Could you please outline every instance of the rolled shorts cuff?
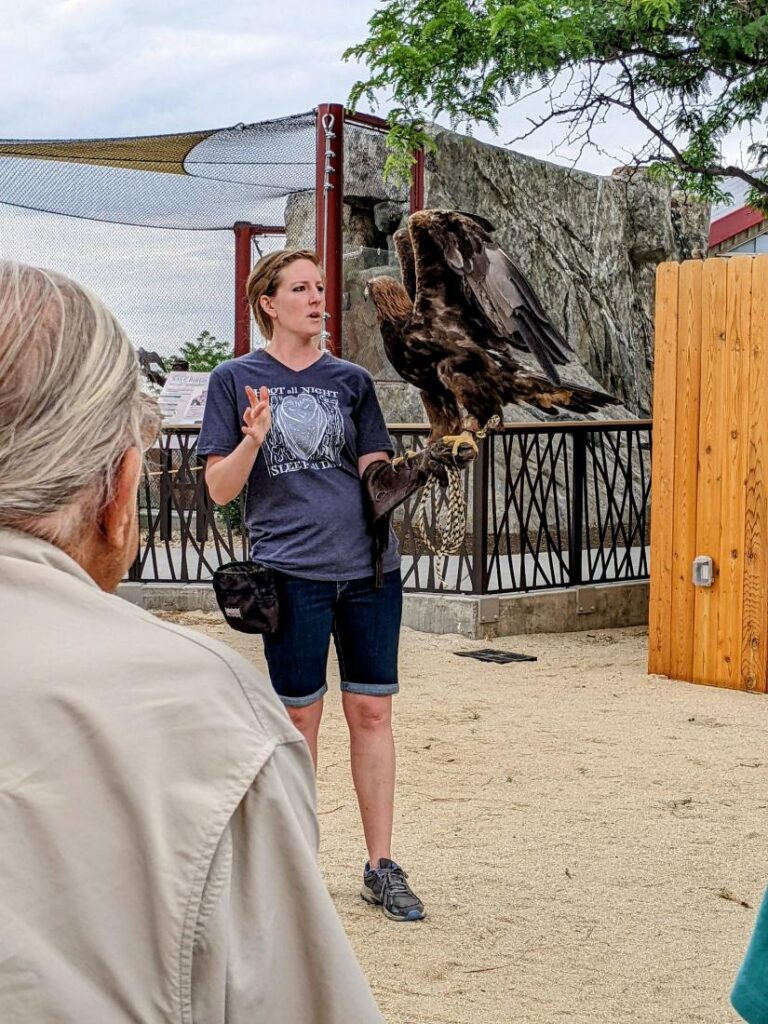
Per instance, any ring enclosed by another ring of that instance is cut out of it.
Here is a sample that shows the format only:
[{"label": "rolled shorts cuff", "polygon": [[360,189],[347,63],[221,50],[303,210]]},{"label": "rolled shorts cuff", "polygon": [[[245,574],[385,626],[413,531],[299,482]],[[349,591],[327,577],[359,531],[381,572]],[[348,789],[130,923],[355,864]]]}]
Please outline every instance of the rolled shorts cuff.
[{"label": "rolled shorts cuff", "polygon": [[322,698],[327,691],[327,684],[323,684],[323,686],[312,694],[307,696],[295,697],[289,697],[277,694],[284,706],[297,708],[309,706]]},{"label": "rolled shorts cuff", "polygon": [[399,692],[399,684],[395,682],[390,684],[370,684],[342,681],[340,685],[342,692],[346,692],[364,695],[375,696],[384,696],[393,695]]}]

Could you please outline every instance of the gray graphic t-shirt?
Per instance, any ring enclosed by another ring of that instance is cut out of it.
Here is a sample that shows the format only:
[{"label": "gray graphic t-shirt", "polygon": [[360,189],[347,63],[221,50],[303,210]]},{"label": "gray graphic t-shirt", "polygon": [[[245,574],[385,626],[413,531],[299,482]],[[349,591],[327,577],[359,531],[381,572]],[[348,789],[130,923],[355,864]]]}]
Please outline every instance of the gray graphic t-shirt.
[{"label": "gray graphic t-shirt", "polygon": [[[341,580],[367,577],[373,574],[372,543],[364,515],[362,489],[357,464],[358,457],[378,451],[393,451],[370,375],[363,368],[325,353],[306,370],[293,371],[262,350],[219,365],[211,374],[205,412],[197,449],[199,455],[228,454],[242,441],[243,414],[248,404],[244,386],[269,389],[272,426],[257,457],[247,485],[246,520],[253,559],[289,574],[312,579]],[[385,572],[400,567],[396,543],[392,537],[382,565]]]}]

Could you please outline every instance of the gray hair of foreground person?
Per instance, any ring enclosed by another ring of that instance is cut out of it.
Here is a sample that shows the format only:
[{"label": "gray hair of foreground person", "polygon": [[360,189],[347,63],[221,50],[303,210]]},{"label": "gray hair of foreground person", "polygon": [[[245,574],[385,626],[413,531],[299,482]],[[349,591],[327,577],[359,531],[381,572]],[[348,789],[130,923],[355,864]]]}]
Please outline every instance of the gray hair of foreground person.
[{"label": "gray hair of foreground person", "polygon": [[71,551],[83,534],[97,526],[100,511],[111,499],[114,480],[124,454],[133,446],[142,451],[157,433],[160,418],[155,400],[141,392],[137,356],[121,325],[99,299],[73,281],[57,273],[14,262],[0,261],[0,527],[19,529]]}]

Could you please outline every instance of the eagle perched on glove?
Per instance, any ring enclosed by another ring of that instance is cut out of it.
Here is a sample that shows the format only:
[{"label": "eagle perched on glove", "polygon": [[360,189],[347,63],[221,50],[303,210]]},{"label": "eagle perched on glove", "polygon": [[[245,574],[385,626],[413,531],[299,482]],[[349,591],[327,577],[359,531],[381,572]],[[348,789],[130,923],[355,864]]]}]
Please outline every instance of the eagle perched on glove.
[{"label": "eagle perched on glove", "polygon": [[[419,388],[431,428],[429,442],[466,431],[475,433],[501,420],[503,406],[508,403],[527,403],[553,416],[565,409],[584,414],[617,401],[610,395],[561,380],[557,369],[575,354],[548,317],[528,281],[492,237],[493,226],[481,216],[433,209],[411,214],[407,227],[395,232],[394,241],[401,269],[402,284],[387,276],[370,279],[365,292],[375,304],[386,354],[394,369],[407,382]],[[515,357],[515,349],[533,354],[544,373],[534,372]]]}]

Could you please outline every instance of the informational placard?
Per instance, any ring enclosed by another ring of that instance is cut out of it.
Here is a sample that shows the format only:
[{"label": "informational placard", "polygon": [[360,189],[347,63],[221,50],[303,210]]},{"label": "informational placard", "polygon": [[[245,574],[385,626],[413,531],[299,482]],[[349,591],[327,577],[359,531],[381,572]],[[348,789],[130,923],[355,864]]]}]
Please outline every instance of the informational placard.
[{"label": "informational placard", "polygon": [[195,372],[173,371],[168,374],[166,381],[158,398],[164,425],[185,426],[199,426],[202,422],[206,401],[209,377],[209,372]]}]

